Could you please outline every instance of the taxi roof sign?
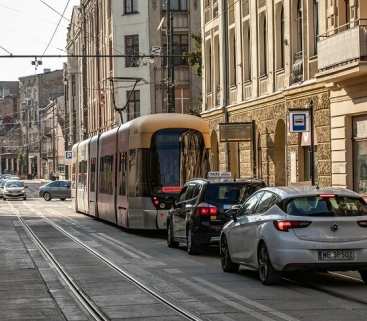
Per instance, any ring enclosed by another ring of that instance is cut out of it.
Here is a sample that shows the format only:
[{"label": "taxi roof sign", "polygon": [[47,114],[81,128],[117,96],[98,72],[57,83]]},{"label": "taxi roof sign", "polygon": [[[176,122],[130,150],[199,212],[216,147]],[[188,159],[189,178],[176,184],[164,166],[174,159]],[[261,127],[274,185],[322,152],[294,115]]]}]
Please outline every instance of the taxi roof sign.
[{"label": "taxi roof sign", "polygon": [[232,178],[232,176],[231,172],[227,172],[211,171],[213,172],[208,172],[208,179],[228,179]]}]

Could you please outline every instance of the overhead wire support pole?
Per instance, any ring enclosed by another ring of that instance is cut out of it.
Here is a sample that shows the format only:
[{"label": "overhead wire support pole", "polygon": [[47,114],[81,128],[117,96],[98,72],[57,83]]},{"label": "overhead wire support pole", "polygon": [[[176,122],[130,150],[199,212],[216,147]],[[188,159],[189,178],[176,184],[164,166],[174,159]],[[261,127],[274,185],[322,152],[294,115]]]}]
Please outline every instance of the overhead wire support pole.
[{"label": "overhead wire support pole", "polygon": [[166,21],[167,27],[166,25],[167,39],[167,111],[173,114],[176,110],[175,105],[175,63],[173,55],[173,37],[174,31],[173,14],[171,6],[171,0],[166,0]]}]

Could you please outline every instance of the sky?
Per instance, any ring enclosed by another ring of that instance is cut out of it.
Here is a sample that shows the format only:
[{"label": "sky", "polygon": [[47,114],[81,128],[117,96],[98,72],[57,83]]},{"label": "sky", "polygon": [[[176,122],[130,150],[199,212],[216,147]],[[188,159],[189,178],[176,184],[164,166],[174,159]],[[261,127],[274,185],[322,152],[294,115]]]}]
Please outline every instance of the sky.
[{"label": "sky", "polygon": [[[64,17],[70,19],[73,6],[78,5],[81,0],[0,0],[0,47],[4,47],[13,54],[22,54],[39,55],[43,53],[58,23],[60,16],[49,8],[42,2],[46,3],[58,11],[62,13],[68,1],[70,1]],[[20,77],[43,72],[43,68],[49,68],[53,70],[62,68],[65,59],[44,59],[42,66],[38,67],[37,72],[31,64],[32,59],[24,59],[12,58],[8,59],[0,58],[0,81],[12,81],[16,80]],[[69,21],[63,18],[53,41],[48,49],[46,54],[65,54],[66,38]],[[4,50],[0,48],[0,55],[8,54]]]}]

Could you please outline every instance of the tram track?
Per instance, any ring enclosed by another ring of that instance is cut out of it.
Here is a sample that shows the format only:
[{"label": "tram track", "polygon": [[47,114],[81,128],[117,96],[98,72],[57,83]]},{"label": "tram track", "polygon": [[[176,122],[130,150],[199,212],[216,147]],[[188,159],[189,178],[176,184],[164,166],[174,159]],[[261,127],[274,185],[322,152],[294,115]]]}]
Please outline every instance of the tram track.
[{"label": "tram track", "polygon": [[[180,316],[187,320],[196,321],[204,321],[203,319],[181,307],[168,299],[159,294],[159,293],[136,278],[128,272],[119,267],[106,257],[85,243],[45,216],[36,212],[32,209],[28,208],[34,213],[63,235],[77,244],[116,272],[125,279],[135,286],[151,296],[161,303],[175,312]],[[13,205],[8,202],[9,206],[12,208],[20,223],[24,229],[46,258],[55,266],[56,270],[64,282],[74,295],[77,300],[94,320],[99,321],[109,321],[111,320],[101,309],[73,279],[72,277],[49,250],[47,247],[27,223],[26,221],[20,213]]]}]

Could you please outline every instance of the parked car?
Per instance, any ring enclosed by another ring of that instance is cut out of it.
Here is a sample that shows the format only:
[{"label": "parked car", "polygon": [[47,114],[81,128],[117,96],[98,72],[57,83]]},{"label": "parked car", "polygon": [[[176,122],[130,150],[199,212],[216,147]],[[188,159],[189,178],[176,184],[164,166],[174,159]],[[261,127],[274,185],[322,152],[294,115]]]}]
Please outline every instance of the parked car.
[{"label": "parked car", "polygon": [[25,188],[26,188],[23,182],[19,180],[7,180],[4,185],[3,190],[3,197],[4,201],[5,201],[9,199],[21,199],[26,200],[27,196],[26,195]]},{"label": "parked car", "polygon": [[281,188],[265,188],[258,191],[245,202],[235,213],[232,220],[224,226],[220,241],[220,248],[222,268],[226,272],[234,272],[238,270],[240,265],[258,270],[260,280],[267,285],[275,283],[280,280],[280,272],[285,271],[314,270],[359,270],[363,281],[367,284],[367,206],[364,200],[355,192],[344,189],[325,189],[285,187]]},{"label": "parked car", "polygon": [[60,180],[56,181],[53,181],[45,185],[41,186],[39,192],[39,196],[43,198],[47,201],[51,201],[53,198],[57,198],[63,201],[67,199],[67,198],[71,198],[71,185],[70,181],[64,180]]},{"label": "parked car", "polygon": [[3,198],[3,193],[6,180],[4,179],[0,179],[0,198]]},{"label": "parked car", "polygon": [[240,203],[257,190],[265,186],[264,182],[254,179],[234,181],[232,178],[224,181],[218,180],[196,179],[190,181],[185,184],[175,203],[174,208],[169,212],[167,220],[167,242],[169,247],[178,247],[180,243],[186,244],[188,253],[193,254],[200,253],[204,246],[219,242],[219,237],[223,226],[231,217],[225,215],[225,211],[229,209],[235,204]]}]

